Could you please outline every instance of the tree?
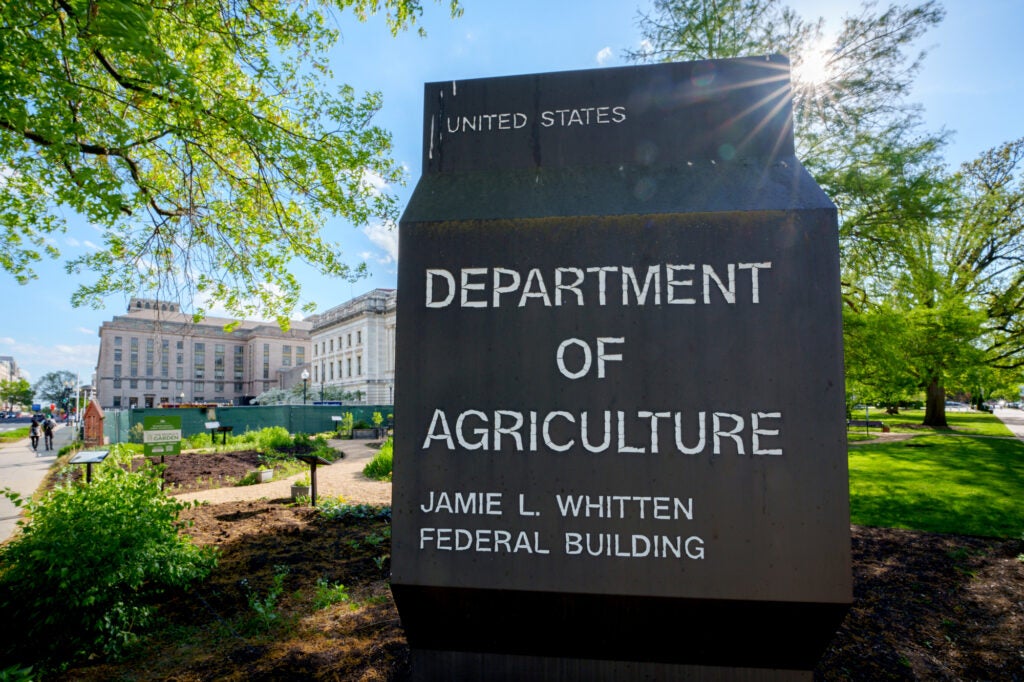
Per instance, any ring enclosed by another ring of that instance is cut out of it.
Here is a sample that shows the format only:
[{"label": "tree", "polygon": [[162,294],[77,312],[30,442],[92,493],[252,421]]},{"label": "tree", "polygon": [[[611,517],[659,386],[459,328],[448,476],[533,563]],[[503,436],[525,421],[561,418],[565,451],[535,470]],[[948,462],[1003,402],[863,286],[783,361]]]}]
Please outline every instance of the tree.
[{"label": "tree", "polygon": [[45,374],[33,385],[33,390],[36,400],[49,404],[50,403],[60,405],[67,409],[72,407],[74,394],[77,383],[77,376],[72,372],[65,370],[60,370]]},{"label": "tree", "polygon": [[[359,21],[383,10],[392,35],[413,26],[422,13],[421,0],[347,0],[156,3],[149,0],[27,0],[0,4],[0,229],[6,247],[0,255],[0,266],[22,284],[35,277],[32,266],[43,255],[58,257],[49,235],[67,229],[55,206],[70,207],[103,232],[103,249],[65,264],[70,273],[95,273],[96,280],[81,285],[72,295],[72,303],[99,305],[103,296],[114,292],[145,293],[156,298],[189,302],[202,315],[201,297],[223,304],[233,316],[275,318],[284,326],[299,301],[299,284],[286,267],[294,258],[328,275],[354,278],[364,270],[341,262],[339,245],[326,241],[320,230],[327,216],[337,216],[359,226],[372,218],[391,220],[396,216],[395,198],[378,187],[401,180],[401,169],[390,157],[390,134],[370,123],[381,102],[379,93],[357,94],[350,86],[333,87],[328,50],[341,35],[335,13],[350,10]],[[448,0],[453,17],[461,12],[457,0]]]},{"label": "tree", "polygon": [[15,406],[27,406],[32,403],[33,395],[33,391],[29,383],[26,379],[20,378],[19,379],[5,380],[0,381],[0,400],[4,405],[5,409],[9,410],[13,410]]}]

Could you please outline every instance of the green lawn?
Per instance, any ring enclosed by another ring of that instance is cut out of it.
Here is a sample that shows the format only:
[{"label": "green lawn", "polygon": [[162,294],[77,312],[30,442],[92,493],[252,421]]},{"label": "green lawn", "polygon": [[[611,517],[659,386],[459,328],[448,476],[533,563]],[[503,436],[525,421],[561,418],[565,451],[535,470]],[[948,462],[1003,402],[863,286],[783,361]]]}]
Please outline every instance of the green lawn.
[{"label": "green lawn", "polygon": [[[1013,438],[998,438],[989,435],[1009,436],[1010,432],[994,416],[984,413],[957,413],[948,415],[952,431],[927,430],[908,440],[878,444],[851,445],[849,449],[851,520],[858,525],[908,528],[932,532],[1017,538],[1024,532],[1024,443]],[[915,422],[909,413],[893,419],[892,423],[920,423],[920,412]],[[984,434],[979,436],[959,434]]]},{"label": "green lawn", "polygon": [[0,433],[0,442],[7,442],[19,440],[29,437],[29,427],[25,426]]}]

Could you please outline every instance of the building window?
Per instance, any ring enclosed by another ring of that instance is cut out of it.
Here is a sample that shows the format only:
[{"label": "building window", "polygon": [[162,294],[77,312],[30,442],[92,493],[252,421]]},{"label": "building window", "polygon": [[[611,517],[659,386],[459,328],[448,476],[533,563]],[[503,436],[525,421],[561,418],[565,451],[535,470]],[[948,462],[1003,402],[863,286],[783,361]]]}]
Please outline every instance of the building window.
[{"label": "building window", "polygon": [[138,389],[138,380],[132,378],[129,382],[129,388],[132,389]]},{"label": "building window", "polygon": [[234,385],[234,391],[237,393],[242,393],[244,389],[243,383],[241,382],[236,382]]},{"label": "building window", "polygon": [[194,369],[194,379],[201,379],[205,378],[205,343],[196,342],[193,349],[194,355],[194,359],[193,363]]},{"label": "building window", "polygon": [[122,337],[120,336],[115,336],[114,339],[114,346],[117,347],[121,347],[122,345]]},{"label": "building window", "polygon": [[122,348],[114,348],[113,359],[116,362],[122,362]]},{"label": "building window", "polygon": [[282,367],[288,367],[292,366],[292,347],[289,345],[282,345]]},{"label": "building window", "polygon": [[[332,338],[330,341],[330,351],[333,352],[334,350],[334,341]],[[340,345],[340,339],[339,341],[339,347]]]},{"label": "building window", "polygon": [[145,380],[145,389],[148,390],[152,390],[154,387],[154,381],[150,379],[146,379],[148,380]]},{"label": "building window", "polygon": [[223,380],[225,377],[225,348],[223,344],[215,344],[214,380]]},{"label": "building window", "polygon": [[265,380],[270,378],[270,344],[263,344],[263,379]]},{"label": "building window", "polygon": [[154,359],[155,361],[154,353],[154,340],[151,338],[146,340],[146,376],[149,377],[153,376],[154,372]]},{"label": "building window", "polygon": [[121,406],[121,397],[119,396],[114,396],[113,399],[113,403],[112,403],[114,408],[120,408]]},{"label": "building window", "polygon": [[351,333],[347,333],[347,345],[350,349],[352,345],[352,337]]},{"label": "building window", "polygon": [[315,382],[319,382],[320,380],[318,374],[319,367],[315,365],[314,366],[313,381]]},{"label": "building window", "polygon": [[114,365],[113,369],[114,373],[114,377],[116,377],[116,378],[121,376],[121,365]]},{"label": "building window", "polygon": [[168,390],[169,388],[169,382],[165,380],[161,380],[161,390]]},{"label": "building window", "polygon": [[356,356],[357,368],[357,376],[361,376],[362,374],[362,369],[361,356]]},{"label": "building window", "polygon": [[361,331],[362,330],[358,331],[357,332],[357,345],[361,345],[362,344]]},{"label": "building window", "polygon": [[118,389],[122,388],[122,383],[120,379],[114,379],[113,382],[113,388]]},{"label": "building window", "polygon": [[352,359],[348,357],[347,362],[347,377],[351,377],[352,375]]},{"label": "building window", "polygon": [[[215,382],[215,393],[223,394],[225,385],[224,382]],[[223,398],[217,399],[223,401]]]},{"label": "building window", "polygon": [[[205,390],[205,386],[203,381],[194,381],[193,392],[198,393]],[[201,399],[197,397],[195,399],[198,403]]]},{"label": "building window", "polygon": [[305,348],[301,346],[295,348],[296,360],[296,365],[301,366],[305,364]]},{"label": "building window", "polygon": [[234,374],[234,379],[237,383],[244,379],[244,346],[235,346],[233,370]]},{"label": "building window", "polygon": [[176,349],[179,350],[183,350],[184,346],[184,344],[183,340],[180,340],[176,341]]}]

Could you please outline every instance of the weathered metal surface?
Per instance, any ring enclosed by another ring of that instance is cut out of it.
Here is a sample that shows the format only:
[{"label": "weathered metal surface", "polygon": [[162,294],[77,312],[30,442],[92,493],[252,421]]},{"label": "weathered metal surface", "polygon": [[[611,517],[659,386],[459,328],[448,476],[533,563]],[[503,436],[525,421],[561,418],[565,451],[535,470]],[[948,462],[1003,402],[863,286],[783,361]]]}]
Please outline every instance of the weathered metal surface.
[{"label": "weathered metal surface", "polygon": [[[675,102],[643,126],[644,134],[672,153],[643,166],[614,163],[641,130],[603,124],[602,150],[587,137],[535,137],[534,166],[525,163],[516,129],[489,131],[473,146],[447,140],[442,163],[426,155],[425,172],[401,221],[393,516],[392,586],[410,643],[416,649],[790,670],[810,669],[851,600],[850,554],[836,211],[793,157],[787,107],[743,133],[744,145],[724,163],[687,164],[686,157],[718,153],[737,128],[706,122],[762,110],[767,78],[746,90],[736,80],[762,72],[760,60],[729,60],[710,70],[731,75],[713,107],[706,102],[707,84],[679,78],[696,65],[585,72],[451,84],[459,99],[483,111],[527,111],[531,121],[553,96],[591,106],[597,91],[625,104],[626,120],[654,83],[674,82]],[[757,635],[737,644],[736,624]]]}]

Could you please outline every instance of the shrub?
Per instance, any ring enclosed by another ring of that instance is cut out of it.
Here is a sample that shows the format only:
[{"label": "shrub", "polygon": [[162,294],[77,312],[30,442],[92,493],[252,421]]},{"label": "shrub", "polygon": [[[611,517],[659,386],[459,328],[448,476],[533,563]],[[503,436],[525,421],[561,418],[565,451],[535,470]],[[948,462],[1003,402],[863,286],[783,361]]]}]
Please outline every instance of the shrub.
[{"label": "shrub", "polygon": [[277,452],[287,452],[293,446],[293,439],[286,428],[278,426],[265,428],[257,432],[256,442],[258,446],[264,453]]},{"label": "shrub", "polygon": [[392,480],[393,450],[393,439],[389,437],[377,453],[363,469],[363,474],[369,478],[376,480]]},{"label": "shrub", "polygon": [[107,461],[95,468],[92,482],[60,485],[27,506],[28,521],[12,541],[0,547],[0,611],[5,615],[0,624],[0,659],[36,663],[52,669],[63,662],[95,654],[116,657],[132,644],[152,619],[150,599],[169,587],[182,588],[205,577],[217,562],[212,549],[200,549],[179,534],[179,512],[188,506],[161,493],[161,480],[151,465],[132,473],[120,465],[131,454],[116,445]]},{"label": "shrub", "polygon": [[144,443],[144,425],[140,422],[130,428],[128,434],[128,442],[133,443],[140,444]]}]

